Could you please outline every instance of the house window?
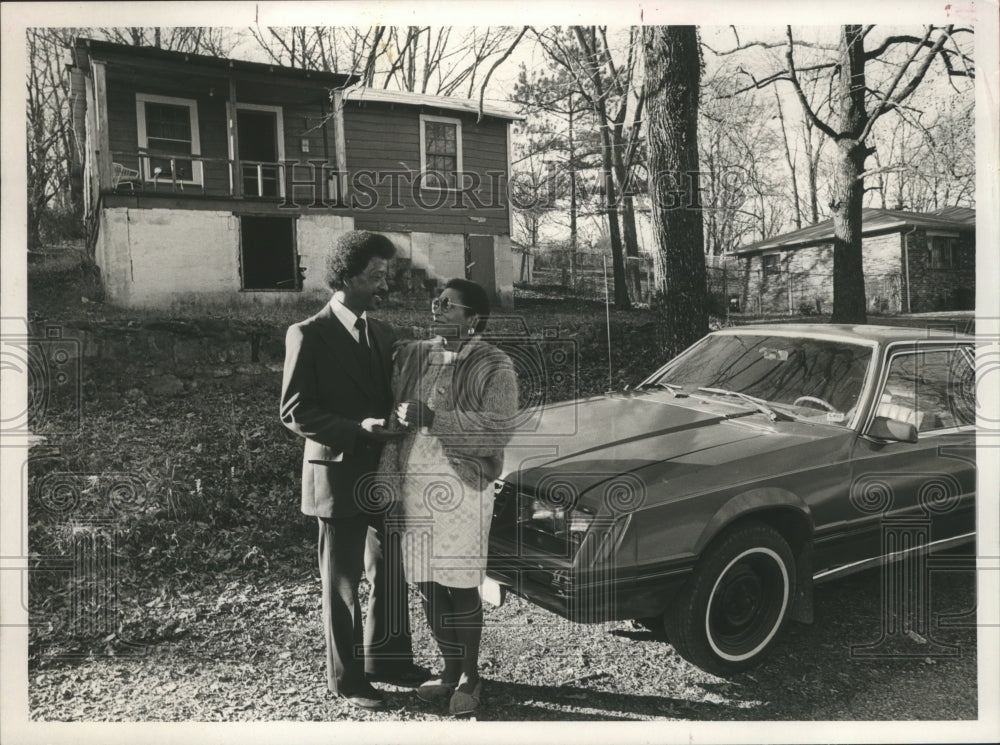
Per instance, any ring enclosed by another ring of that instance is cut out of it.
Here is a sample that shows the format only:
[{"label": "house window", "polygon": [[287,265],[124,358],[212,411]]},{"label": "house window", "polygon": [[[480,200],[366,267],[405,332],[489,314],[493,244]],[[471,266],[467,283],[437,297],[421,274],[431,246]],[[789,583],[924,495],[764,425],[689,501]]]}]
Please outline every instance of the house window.
[{"label": "house window", "polygon": [[295,243],[295,218],[282,217],[248,216],[240,216],[241,277],[243,290],[301,290],[301,280]]},{"label": "house window", "polygon": [[200,154],[197,104],[196,100],[136,93],[138,144],[141,150],[149,151],[150,155],[142,159],[145,180],[160,183],[169,183],[175,180],[187,183],[201,183],[201,164],[191,157],[182,157]]},{"label": "house window", "polygon": [[928,235],[929,245],[930,268],[935,269],[950,269],[955,267],[955,247],[956,239],[950,236],[932,235]]},{"label": "house window", "polygon": [[763,276],[766,277],[779,275],[781,270],[781,255],[776,253],[762,255],[762,260]]},{"label": "house window", "polygon": [[462,133],[461,120],[457,119],[425,115],[420,116],[421,171],[424,175],[422,179],[422,188],[442,189],[455,189],[458,185],[458,175],[462,170]]}]

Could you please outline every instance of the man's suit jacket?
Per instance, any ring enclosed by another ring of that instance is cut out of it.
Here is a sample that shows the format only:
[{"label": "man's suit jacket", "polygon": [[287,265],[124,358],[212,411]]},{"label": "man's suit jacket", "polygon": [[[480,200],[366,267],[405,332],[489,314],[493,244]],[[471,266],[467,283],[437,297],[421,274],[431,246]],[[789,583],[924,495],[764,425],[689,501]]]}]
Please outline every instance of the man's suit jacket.
[{"label": "man's suit jacket", "polygon": [[376,471],[380,448],[376,442],[359,434],[361,420],[368,417],[388,417],[391,406],[391,393],[381,393],[379,387],[388,392],[394,334],[389,324],[368,318],[369,337],[373,351],[371,370],[364,369],[358,355],[358,343],[338,319],[328,303],[324,309],[312,317],[290,327],[287,332],[280,411],[281,420],[292,431],[305,438],[302,478],[302,513],[321,517],[348,517],[361,513],[355,495],[359,480]]}]

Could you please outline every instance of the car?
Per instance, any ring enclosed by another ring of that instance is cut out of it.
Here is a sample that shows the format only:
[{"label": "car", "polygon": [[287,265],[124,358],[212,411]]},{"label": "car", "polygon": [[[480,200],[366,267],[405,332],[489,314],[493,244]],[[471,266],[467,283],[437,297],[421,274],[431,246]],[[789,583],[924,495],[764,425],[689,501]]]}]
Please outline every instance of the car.
[{"label": "car", "polygon": [[775,644],[788,620],[812,622],[814,585],[892,560],[909,561],[975,541],[975,348],[972,336],[873,325],[771,324],[722,329],[708,334],[629,390],[544,406],[531,430],[516,433],[507,448],[503,473],[497,482],[487,579],[567,619],[592,623],[632,619],[662,627],[677,652],[695,666],[722,676],[757,666]]}]

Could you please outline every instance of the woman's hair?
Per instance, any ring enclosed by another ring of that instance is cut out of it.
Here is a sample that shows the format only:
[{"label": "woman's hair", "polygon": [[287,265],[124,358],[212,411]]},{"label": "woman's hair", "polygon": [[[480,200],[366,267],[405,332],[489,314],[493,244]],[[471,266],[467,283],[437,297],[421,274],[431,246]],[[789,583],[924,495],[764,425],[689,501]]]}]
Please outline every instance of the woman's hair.
[{"label": "woman's hair", "polygon": [[454,289],[459,293],[462,304],[468,306],[471,313],[478,314],[479,318],[474,330],[477,334],[485,330],[490,312],[489,298],[485,289],[479,284],[473,281],[461,278],[453,278],[446,282],[443,289]]}]

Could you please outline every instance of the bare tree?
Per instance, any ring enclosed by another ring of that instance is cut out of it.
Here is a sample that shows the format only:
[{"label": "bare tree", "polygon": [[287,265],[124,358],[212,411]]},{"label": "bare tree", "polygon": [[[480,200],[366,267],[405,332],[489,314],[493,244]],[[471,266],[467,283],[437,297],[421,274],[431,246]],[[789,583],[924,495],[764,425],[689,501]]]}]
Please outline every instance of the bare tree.
[{"label": "bare tree", "polygon": [[[522,65],[511,99],[527,118],[514,145],[518,158],[515,165],[519,180],[533,178],[538,185],[538,191],[531,214],[544,219],[539,221],[568,227],[569,239],[565,246],[571,254],[580,250],[579,228],[578,223],[581,211],[593,190],[580,188],[585,174],[601,165],[601,147],[592,107],[577,93],[574,81],[566,70],[548,59],[547,64],[529,71]],[[571,269],[574,265],[571,257],[567,263]]]},{"label": "bare tree", "polygon": [[147,46],[169,50],[217,56],[229,56],[235,44],[232,33],[227,29],[219,27],[104,27],[96,29],[94,36],[111,42],[135,46]]},{"label": "bare tree", "polygon": [[[548,28],[536,33],[536,37],[551,60],[568,73],[575,93],[591,107],[601,142],[601,165],[606,214],[612,254],[616,307],[623,310],[631,307],[631,296],[639,297],[638,265],[633,263],[631,272],[627,267],[625,256],[638,258],[638,243],[633,202],[635,183],[632,171],[640,159],[640,128],[645,92],[636,86],[639,58],[637,51],[639,29],[631,28],[624,49],[625,60],[616,60],[605,27]],[[624,239],[619,214],[624,224]]]},{"label": "bare tree", "polygon": [[249,33],[264,53],[277,64],[360,75],[362,85],[436,95],[474,97],[484,85],[483,69],[488,62],[502,57],[517,37],[516,29],[511,27],[474,27],[468,28],[417,26],[375,26],[371,27],[250,27]]},{"label": "bare tree", "polygon": [[[765,98],[748,91],[738,99],[732,95],[734,86],[732,70],[723,66],[703,84],[699,112],[699,153],[702,170],[700,188],[703,198],[706,255],[722,255],[746,241],[766,238],[771,230],[782,227],[784,216],[788,211],[783,203],[787,178],[781,173],[779,136],[770,125],[774,112]],[[794,192],[789,198],[789,204],[794,200]]]},{"label": "bare tree", "polygon": [[[832,58],[801,67],[796,65],[796,51],[803,45],[794,39],[791,27],[785,28],[785,69],[753,81],[750,87],[758,88],[781,81],[790,83],[808,121],[835,144],[838,151],[828,201],[834,224],[833,322],[864,323],[867,319],[861,246],[861,212],[864,194],[865,164],[872,151],[869,141],[876,121],[890,113],[898,113],[924,80],[933,62],[939,60],[949,77],[974,77],[974,63],[957,38],[961,34],[971,34],[973,30],[965,28],[926,26],[922,35],[893,34],[868,50],[864,45],[874,26],[846,25],[841,27],[837,49]],[[807,82],[814,82],[822,75],[829,75],[829,93],[827,99],[832,114],[825,117],[812,105],[806,92]],[[884,62],[889,73],[883,81],[868,80],[867,65],[874,61]],[[755,46],[774,48],[777,44],[754,42],[742,46],[737,38],[737,50]]]},{"label": "bare tree", "polygon": [[974,101],[970,91],[965,98],[944,98],[939,95],[915,102],[899,112],[899,126],[873,133],[874,184],[865,190],[883,207],[921,211],[931,211],[946,206],[973,206],[975,202],[975,146]]},{"label": "bare tree", "polygon": [[[28,249],[38,249],[42,244],[42,221],[52,205],[68,195],[70,184],[68,148],[70,144],[70,120],[68,102],[68,84],[61,70],[62,53],[61,40],[55,32],[47,29],[33,28],[27,30],[28,72],[26,84],[27,154],[27,209]],[[71,200],[64,200],[61,209],[65,211]]]}]

